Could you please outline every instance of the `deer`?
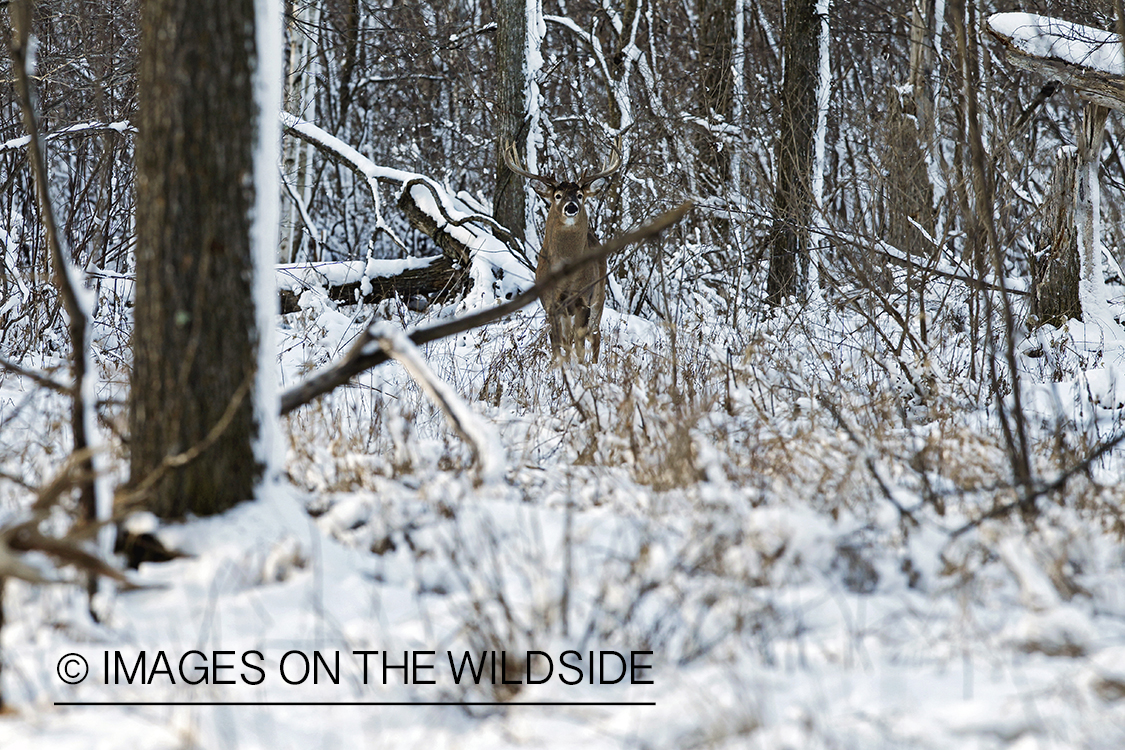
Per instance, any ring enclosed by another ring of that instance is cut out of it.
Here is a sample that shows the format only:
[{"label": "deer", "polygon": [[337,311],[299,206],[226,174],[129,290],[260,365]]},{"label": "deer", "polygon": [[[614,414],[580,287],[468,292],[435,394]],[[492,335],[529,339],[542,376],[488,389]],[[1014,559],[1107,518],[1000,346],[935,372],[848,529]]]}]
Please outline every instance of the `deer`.
[{"label": "deer", "polygon": [[531,180],[533,189],[550,205],[535,273],[536,284],[540,286],[540,299],[546,314],[551,349],[555,360],[576,355],[579,360],[585,360],[588,343],[593,361],[598,361],[601,341],[600,326],[606,295],[607,263],[605,259],[587,265],[547,287],[544,282],[560,267],[584,255],[600,243],[590,227],[586,205],[588,200],[601,191],[621,165],[620,149],[615,145],[609,159],[595,173],[585,173],[575,181],[563,181],[549,175],[533,173],[521,164],[515,145],[509,143],[503,152],[504,161],[511,172]]}]

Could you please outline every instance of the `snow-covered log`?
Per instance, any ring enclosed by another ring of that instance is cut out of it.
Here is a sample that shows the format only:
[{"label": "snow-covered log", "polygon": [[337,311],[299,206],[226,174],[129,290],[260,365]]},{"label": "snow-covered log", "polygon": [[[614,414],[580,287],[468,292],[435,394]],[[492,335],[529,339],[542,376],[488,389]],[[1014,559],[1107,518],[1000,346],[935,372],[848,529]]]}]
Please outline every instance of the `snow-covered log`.
[{"label": "snow-covered log", "polygon": [[1053,18],[1026,13],[998,13],[988,19],[988,32],[1003,45],[1009,61],[1018,67],[1075,88],[1082,97],[1110,109],[1125,111],[1125,54],[1118,34]]},{"label": "snow-covered log", "polygon": [[360,260],[305,264],[284,264],[277,267],[277,278],[282,314],[299,311],[299,298],[306,289],[323,288],[328,298],[341,304],[374,303],[397,296],[407,299],[418,296],[440,300],[461,296],[468,282],[468,274],[445,255],[435,255],[426,257],[397,260]]}]

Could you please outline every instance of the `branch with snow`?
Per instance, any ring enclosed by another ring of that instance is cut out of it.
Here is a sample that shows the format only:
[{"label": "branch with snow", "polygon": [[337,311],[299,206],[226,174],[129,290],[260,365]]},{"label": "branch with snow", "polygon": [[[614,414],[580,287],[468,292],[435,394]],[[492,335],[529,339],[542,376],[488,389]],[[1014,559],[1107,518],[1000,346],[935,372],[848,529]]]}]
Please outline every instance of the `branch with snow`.
[{"label": "branch with snow", "polygon": [[373,303],[397,296],[407,299],[420,295],[433,301],[452,298],[463,291],[466,276],[445,254],[418,258],[356,260],[309,264],[286,264],[277,267],[277,282],[282,314],[300,310],[299,299],[304,292],[310,290],[340,304]]},{"label": "branch with snow", "polygon": [[[409,340],[416,345],[438,340],[494,322],[530,304],[538,298],[541,290],[555,285],[562,279],[590,264],[600,261],[632,244],[654,237],[677,223],[693,206],[689,203],[685,203],[658,217],[649,224],[592,249],[582,256],[558,268],[547,278],[506,302],[453,320],[417,329],[409,334]],[[373,339],[369,330],[365,330],[342,360],[326,368],[281,395],[281,414],[285,415],[344,384],[357,374],[388,361],[388,354],[380,348],[373,350],[369,347]]]},{"label": "branch with snow", "polygon": [[[136,134],[136,129],[129,121],[118,121],[109,123],[99,122],[92,122],[80,123],[65,127],[57,131],[41,136],[41,141],[46,142],[66,137],[82,136],[110,132]],[[32,139],[29,134],[11,139],[0,144],[0,153],[7,151],[24,148],[30,145]]]},{"label": "branch with snow", "polygon": [[472,411],[465,401],[444,381],[432,371],[419,350],[402,329],[384,321],[379,321],[368,328],[368,336],[388,356],[401,364],[444,414],[450,426],[471,448],[479,482],[487,483],[503,477],[506,461],[505,452],[496,430]]},{"label": "branch with snow", "polygon": [[26,553],[40,553],[49,557],[55,567],[72,566],[93,575],[111,578],[130,587],[133,586],[124,575],[99,557],[82,548],[104,523],[78,524],[61,536],[45,535],[39,529],[40,524],[47,520],[55,507],[75,486],[82,486],[91,481],[92,449],[85,448],[71,453],[51,480],[35,490],[36,499],[25,518],[0,528],[0,585],[5,577],[14,577],[36,584],[77,582],[59,576],[54,568],[41,564]]},{"label": "branch with snow", "polygon": [[1125,112],[1125,57],[1120,36],[1116,33],[1052,18],[1026,13],[1000,13],[989,17],[987,31],[1003,45],[1012,64],[1077,89],[1083,97],[1103,106]]},{"label": "branch with snow", "polygon": [[286,132],[311,144],[329,158],[346,167],[367,183],[375,203],[377,228],[388,233],[399,246],[403,245],[387,225],[381,213],[380,183],[400,187],[399,201],[400,209],[407,200],[427,222],[418,222],[418,217],[409,212],[407,217],[416,228],[429,236],[455,260],[466,262],[473,251],[491,244],[507,248],[496,234],[473,225],[484,224],[495,227],[495,222],[489,217],[482,216],[431,178],[416,173],[380,166],[351,146],[315,125],[286,112],[280,112],[281,122]]},{"label": "branch with snow", "polygon": [[96,437],[94,406],[95,401],[96,372],[89,343],[93,303],[91,293],[85,288],[81,274],[69,260],[70,254],[64,248],[49,190],[49,176],[44,144],[39,132],[39,116],[34,103],[31,82],[35,75],[30,33],[32,22],[30,3],[16,3],[11,6],[12,33],[10,39],[10,53],[13,65],[14,83],[27,137],[28,158],[35,178],[36,196],[43,222],[53,273],[53,278],[68,318],[68,332],[71,343],[71,363],[73,380],[70,394],[72,401],[71,426],[74,457],[81,455],[85,476],[79,485],[81,494],[80,504],[84,522],[97,521],[99,508],[95,478],[94,451],[87,450]]}]

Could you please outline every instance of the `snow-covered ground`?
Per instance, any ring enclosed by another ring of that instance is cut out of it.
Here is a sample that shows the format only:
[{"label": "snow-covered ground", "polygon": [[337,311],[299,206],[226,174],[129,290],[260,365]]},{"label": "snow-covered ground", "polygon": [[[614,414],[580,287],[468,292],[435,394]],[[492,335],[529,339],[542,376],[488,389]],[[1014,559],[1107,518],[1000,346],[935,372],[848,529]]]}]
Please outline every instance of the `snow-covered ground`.
[{"label": "snow-covered ground", "polygon": [[[144,588],[103,597],[101,624],[91,621],[81,588],[7,582],[0,682],[9,712],[0,717],[0,748],[614,747],[909,748],[1117,748],[1125,746],[1125,575],[1120,454],[1112,453],[1039,502],[1034,522],[1014,513],[966,529],[966,523],[1015,498],[1002,432],[963,371],[965,339],[950,333],[927,363],[881,353],[871,323],[826,311],[810,329],[808,312],[734,331],[709,316],[698,298],[675,330],[608,311],[602,363],[550,368],[541,312],[536,306],[504,322],[423,348],[430,367],[500,433],[503,468],[490,478],[472,469],[472,454],[398,364],[390,363],[282,421],[286,475],[228,514],[159,529],[162,540],[190,556],[140,567],[131,577]],[[1022,342],[1023,393],[1036,475],[1047,481],[1123,426],[1125,347],[1115,323],[1093,323]],[[372,314],[411,326],[419,317],[398,304],[337,308],[314,293],[278,325],[283,388],[340,354]],[[4,470],[40,482],[64,450],[64,403],[6,375],[0,393],[5,418],[29,397],[33,402],[3,426]],[[102,355],[103,396],[122,398],[120,365]],[[12,518],[28,494],[8,483],[0,508]],[[99,345],[110,350],[118,339],[99,326]]]}]

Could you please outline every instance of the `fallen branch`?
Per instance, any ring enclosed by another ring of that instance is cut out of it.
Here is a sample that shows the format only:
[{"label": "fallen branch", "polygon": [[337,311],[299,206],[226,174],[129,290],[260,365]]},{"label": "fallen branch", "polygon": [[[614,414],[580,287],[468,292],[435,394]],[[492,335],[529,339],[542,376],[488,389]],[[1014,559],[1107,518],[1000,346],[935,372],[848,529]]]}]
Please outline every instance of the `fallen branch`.
[{"label": "fallen branch", "polygon": [[1125,111],[1125,79],[1121,74],[1120,61],[1110,64],[1112,53],[1120,52],[1121,40],[1116,33],[1032,14],[1002,13],[990,17],[986,29],[1003,47],[1008,60],[1017,67],[1074,88],[1083,98],[1110,109]]},{"label": "fallen branch", "polygon": [[[467,266],[473,251],[492,241],[503,244],[526,264],[526,258],[516,242],[506,230],[497,231],[495,221],[474,211],[431,179],[418,174],[378,165],[351,146],[315,125],[283,111],[280,115],[285,132],[312,145],[329,159],[353,172],[368,185],[375,207],[377,229],[384,231],[401,246],[402,242],[396,238],[382,217],[379,183],[397,186],[401,190],[397,205],[413,227],[433,240],[452,261]],[[482,230],[477,224],[488,225],[493,231]]]},{"label": "fallen branch", "polygon": [[[560,281],[586,266],[600,261],[632,244],[655,237],[678,222],[693,206],[689,203],[685,203],[661,215],[649,224],[590,250],[584,255],[562,266],[540,284],[535,285],[507,302],[488,309],[449,321],[414,330],[409,336],[410,342],[419,345],[455,335],[490,323],[505,317],[538,299],[541,292],[557,285]],[[376,335],[369,326],[360,336],[342,360],[283,393],[281,397],[281,414],[284,415],[347,382],[357,374],[388,361],[389,355],[377,344]]]},{"label": "fallen branch", "polygon": [[505,462],[504,450],[498,436],[492,426],[478,417],[450,386],[432,371],[418,349],[402,330],[394,327],[381,320],[369,329],[374,340],[388,356],[401,364],[444,414],[449,425],[471,448],[479,482],[485,482],[503,476]]}]

